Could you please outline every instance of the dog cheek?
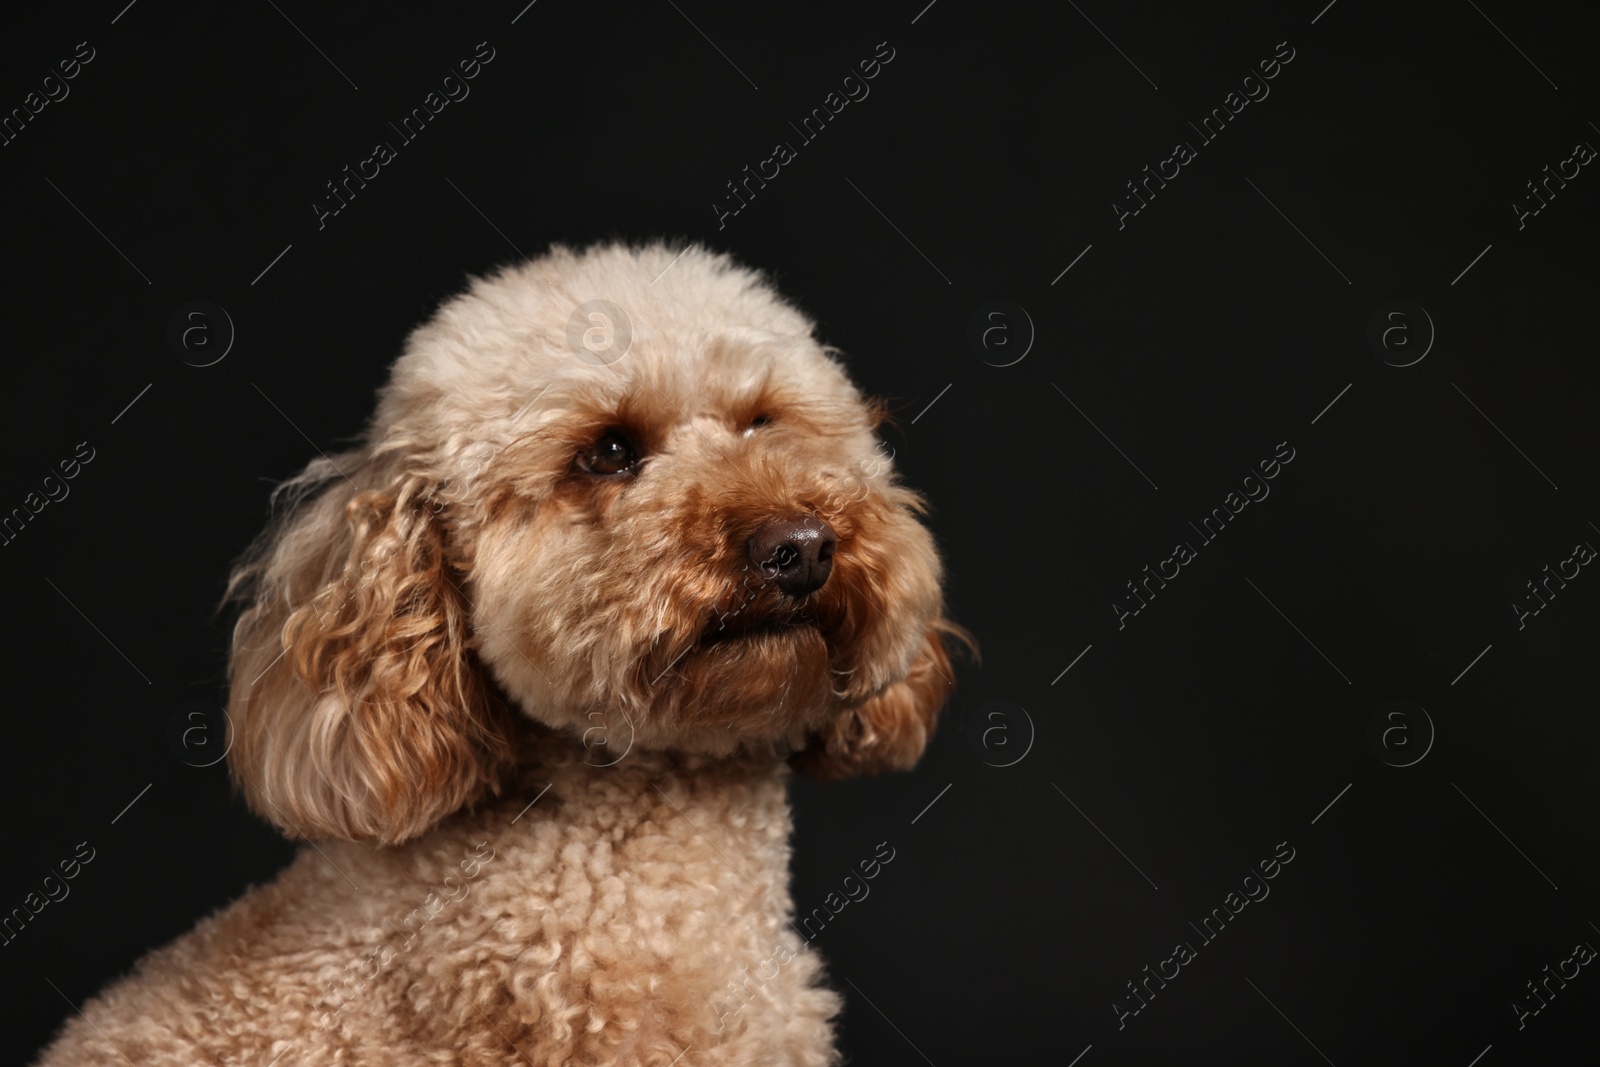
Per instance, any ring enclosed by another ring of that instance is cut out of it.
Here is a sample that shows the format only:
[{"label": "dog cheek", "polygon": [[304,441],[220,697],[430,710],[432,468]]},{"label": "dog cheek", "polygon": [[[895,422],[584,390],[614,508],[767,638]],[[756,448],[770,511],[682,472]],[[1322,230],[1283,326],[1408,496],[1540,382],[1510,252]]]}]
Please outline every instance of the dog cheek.
[{"label": "dog cheek", "polygon": [[928,629],[922,650],[907,677],[859,706],[841,714],[795,758],[797,767],[822,781],[909,769],[920,757],[932,733],[935,718],[949,692],[951,671],[949,656],[943,644],[943,631],[949,626],[941,621]]},{"label": "dog cheek", "polygon": [[839,634],[834,646],[842,653],[843,667],[851,669],[843,699],[850,703],[865,700],[904,678],[923,654],[923,630],[939,615],[942,569],[930,534],[910,513],[907,504],[892,497],[875,499],[837,515],[841,546],[835,561],[839,582],[835,595],[854,625]]}]

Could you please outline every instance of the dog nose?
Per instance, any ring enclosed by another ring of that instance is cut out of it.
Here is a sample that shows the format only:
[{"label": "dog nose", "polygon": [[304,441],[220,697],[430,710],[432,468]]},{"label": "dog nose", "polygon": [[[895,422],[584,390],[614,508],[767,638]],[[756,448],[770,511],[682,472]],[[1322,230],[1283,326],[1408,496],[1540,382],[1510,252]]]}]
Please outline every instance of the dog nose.
[{"label": "dog nose", "polygon": [[810,516],[800,519],[770,519],[764,522],[749,539],[747,546],[749,560],[763,576],[772,581],[789,597],[800,598],[821,588],[828,579],[837,544],[836,534],[828,524],[817,518]]}]

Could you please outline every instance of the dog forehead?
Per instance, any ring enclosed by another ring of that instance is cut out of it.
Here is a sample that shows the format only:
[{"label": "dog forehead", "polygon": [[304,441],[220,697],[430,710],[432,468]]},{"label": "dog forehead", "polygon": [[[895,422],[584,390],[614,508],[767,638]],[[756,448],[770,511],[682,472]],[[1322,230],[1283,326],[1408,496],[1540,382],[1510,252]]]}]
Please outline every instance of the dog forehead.
[{"label": "dog forehead", "polygon": [[581,403],[583,407],[644,401],[653,410],[690,416],[734,409],[772,391],[851,403],[859,398],[841,369],[814,338],[811,320],[781,298],[758,274],[701,248],[607,246],[579,253],[563,249],[479,279],[413,333],[384,390],[377,418],[379,430],[415,434],[424,420],[435,433],[497,436],[493,429]]}]

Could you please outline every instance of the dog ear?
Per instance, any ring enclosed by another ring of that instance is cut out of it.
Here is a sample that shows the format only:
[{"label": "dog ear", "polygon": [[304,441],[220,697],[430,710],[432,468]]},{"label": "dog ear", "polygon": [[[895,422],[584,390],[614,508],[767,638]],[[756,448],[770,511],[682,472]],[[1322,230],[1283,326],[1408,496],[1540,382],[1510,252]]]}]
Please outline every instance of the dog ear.
[{"label": "dog ear", "polygon": [[[287,513],[258,543],[230,579],[230,595],[248,604],[236,625],[230,661],[230,767],[251,808],[295,837],[396,843],[413,837],[498,784],[499,775],[511,761],[505,710],[494,701],[468,646],[470,609],[452,568],[431,482],[418,476],[374,477],[373,465],[358,452],[316,462],[282,489],[292,500]],[[383,487],[360,490],[344,471]]]},{"label": "dog ear", "polygon": [[822,731],[809,737],[806,746],[791,761],[798,770],[824,781],[909,769],[917,762],[931,737],[936,717],[954,683],[947,637],[971,651],[976,647],[965,630],[940,617],[927,630],[922,648],[907,677],[862,704],[836,715]]}]

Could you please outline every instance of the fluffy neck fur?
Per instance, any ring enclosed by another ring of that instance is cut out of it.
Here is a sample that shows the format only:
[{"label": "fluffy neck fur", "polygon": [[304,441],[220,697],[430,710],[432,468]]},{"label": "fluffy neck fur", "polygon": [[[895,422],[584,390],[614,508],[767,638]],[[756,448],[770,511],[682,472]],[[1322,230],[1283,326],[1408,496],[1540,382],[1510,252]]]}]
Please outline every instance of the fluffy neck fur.
[{"label": "fluffy neck fur", "polygon": [[253,891],[141,963],[135,973],[90,1003],[41,1063],[52,1066],[116,1057],[107,1039],[138,1063],[174,1048],[205,1062],[269,1061],[293,1042],[297,1062],[422,1063],[443,1049],[458,1063],[669,1064],[692,1045],[709,1062],[824,1065],[833,1062],[829,1020],[839,1009],[838,995],[822,987],[820,962],[794,930],[788,880],[790,818],[786,796],[787,768],[775,753],[723,758],[635,750],[611,767],[570,736],[535,727],[521,731],[521,776],[500,797],[454,816],[416,840],[393,848],[337,842],[304,849],[274,883]]}]

